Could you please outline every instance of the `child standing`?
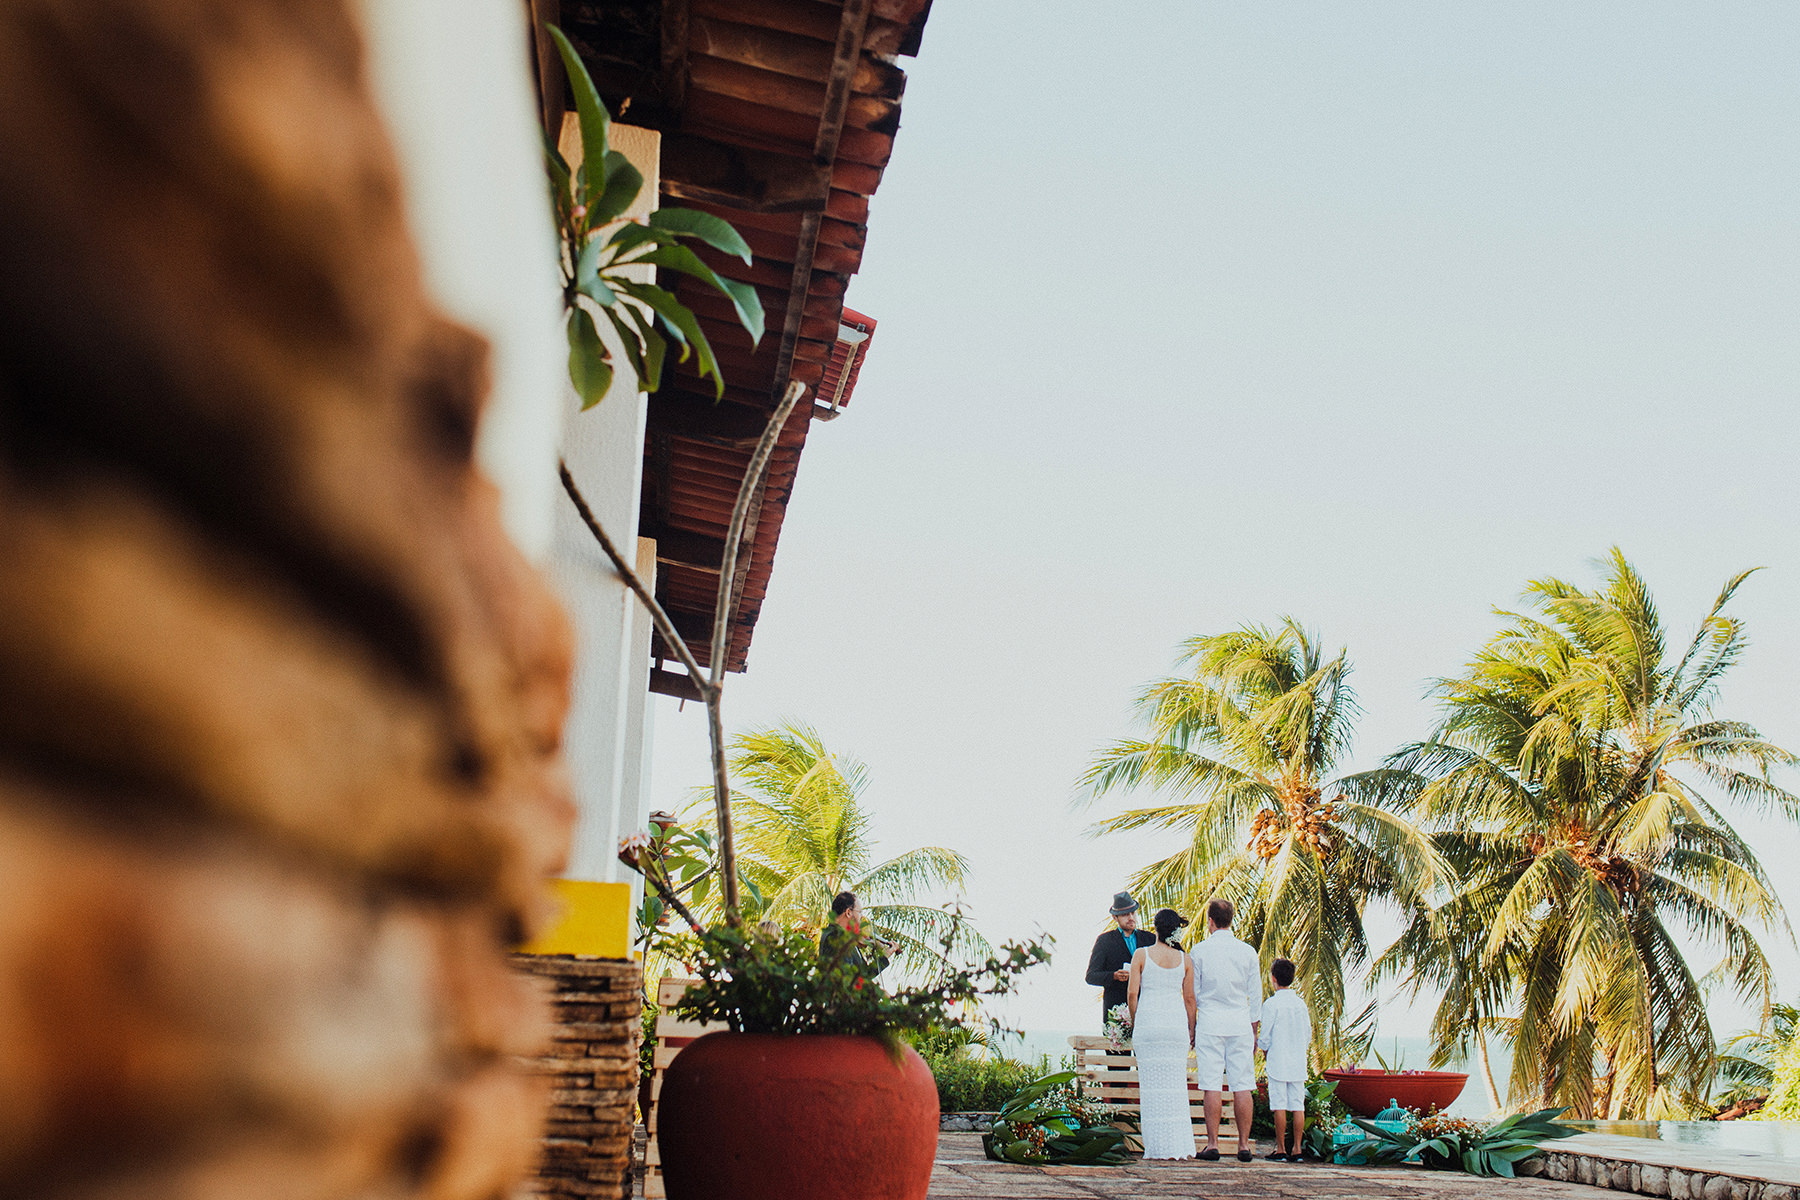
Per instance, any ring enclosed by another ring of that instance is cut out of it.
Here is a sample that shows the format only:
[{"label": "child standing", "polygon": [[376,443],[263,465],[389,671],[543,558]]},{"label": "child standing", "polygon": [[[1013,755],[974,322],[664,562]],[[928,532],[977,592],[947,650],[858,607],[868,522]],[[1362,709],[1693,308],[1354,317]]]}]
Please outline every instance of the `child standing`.
[{"label": "child standing", "polygon": [[[1269,1100],[1276,1132],[1276,1150],[1265,1157],[1272,1161],[1300,1162],[1305,1121],[1304,1103],[1312,1025],[1306,1003],[1290,989],[1295,977],[1295,963],[1285,958],[1276,958],[1271,965],[1270,977],[1274,990],[1261,1008],[1258,1047],[1265,1052]],[[1291,1144],[1287,1134],[1290,1113],[1293,1127]]]}]

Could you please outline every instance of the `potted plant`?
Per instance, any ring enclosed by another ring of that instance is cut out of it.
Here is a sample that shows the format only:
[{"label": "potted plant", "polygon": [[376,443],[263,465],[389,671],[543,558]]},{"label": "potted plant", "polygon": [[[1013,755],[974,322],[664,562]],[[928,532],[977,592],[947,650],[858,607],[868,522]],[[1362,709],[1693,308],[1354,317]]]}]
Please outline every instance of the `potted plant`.
[{"label": "potted plant", "polygon": [[1323,1071],[1322,1077],[1337,1084],[1336,1096],[1355,1116],[1371,1119],[1392,1104],[1414,1112],[1430,1112],[1446,1109],[1459,1097],[1468,1080],[1468,1074],[1459,1072],[1405,1069],[1399,1054],[1391,1067],[1379,1053],[1374,1052],[1378,1067],[1353,1066]]},{"label": "potted plant", "polygon": [[886,991],[865,973],[860,934],[844,940],[824,961],[810,936],[798,931],[771,932],[729,923],[680,940],[679,954],[701,979],[676,1006],[685,1019],[726,1025],[730,1031],[708,1034],[683,1049],[666,1070],[658,1103],[658,1133],[669,1200],[848,1200],[923,1200],[929,1185],[938,1131],[938,1094],[932,1073],[901,1034],[951,1024],[980,998],[1010,991],[1019,973],[1050,956],[1041,943],[1012,944],[972,968],[945,963],[930,982]]}]

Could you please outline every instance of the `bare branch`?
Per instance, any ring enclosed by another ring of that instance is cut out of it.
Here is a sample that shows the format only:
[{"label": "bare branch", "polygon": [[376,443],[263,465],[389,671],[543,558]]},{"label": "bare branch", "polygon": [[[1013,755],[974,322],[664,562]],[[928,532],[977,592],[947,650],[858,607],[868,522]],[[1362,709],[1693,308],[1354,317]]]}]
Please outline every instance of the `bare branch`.
[{"label": "bare branch", "polygon": [[559,473],[564,487],[584,522],[622,579],[648,610],[659,632],[685,666],[705,701],[717,687],[701,670],[685,642],[676,631],[670,618],[642,583],[614,546],[585,501],[565,462],[559,460]]},{"label": "bare branch", "polygon": [[790,384],[781,402],[771,416],[752,454],[732,512],[725,540],[712,637],[710,662],[711,678],[716,688],[722,679],[727,657],[727,631],[734,606],[736,565],[742,535],[749,509],[780,433],[789,415],[805,391],[805,385],[796,382]]},{"label": "bare branch", "polygon": [[803,383],[790,383],[751,456],[733,510],[725,541],[710,657],[710,686],[703,692],[709,713],[722,892],[727,921],[739,924],[738,905],[739,898],[734,835],[730,807],[730,793],[720,701],[727,653],[727,633],[733,606],[737,556],[748,511],[786,419],[805,392]]},{"label": "bare branch", "polygon": [[[805,384],[791,383],[764,430],[751,457],[735,503],[725,541],[708,673],[704,673],[670,619],[615,547],[591,511],[565,463],[559,460],[559,475],[580,516],[622,579],[649,611],[659,632],[685,666],[707,708],[714,780],[714,797],[718,828],[719,866],[726,917],[733,924],[739,924],[737,870],[721,704],[727,648],[726,643],[735,591],[736,561],[748,512],[784,424],[805,392]],[[670,899],[676,908],[685,913],[678,900]]]}]

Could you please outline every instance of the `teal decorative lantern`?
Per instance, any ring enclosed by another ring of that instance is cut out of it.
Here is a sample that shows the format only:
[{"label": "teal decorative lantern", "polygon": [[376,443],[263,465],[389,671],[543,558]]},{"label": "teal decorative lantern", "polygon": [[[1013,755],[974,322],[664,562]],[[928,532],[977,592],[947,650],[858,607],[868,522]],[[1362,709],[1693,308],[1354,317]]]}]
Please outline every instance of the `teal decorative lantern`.
[{"label": "teal decorative lantern", "polygon": [[1400,1105],[1397,1100],[1391,1098],[1389,1106],[1380,1112],[1375,1119],[1378,1122],[1390,1122],[1403,1123],[1410,1119],[1411,1115],[1410,1111]]}]

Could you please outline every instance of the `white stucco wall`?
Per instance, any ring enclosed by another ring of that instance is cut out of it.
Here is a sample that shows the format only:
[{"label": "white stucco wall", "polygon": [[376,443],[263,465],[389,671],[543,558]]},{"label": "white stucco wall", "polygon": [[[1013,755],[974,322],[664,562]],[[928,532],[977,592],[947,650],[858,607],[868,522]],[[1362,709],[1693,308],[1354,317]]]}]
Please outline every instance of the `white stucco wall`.
[{"label": "white stucco wall", "polygon": [[502,519],[513,538],[535,562],[548,554],[560,491],[554,467],[564,412],[574,402],[567,382],[554,228],[548,204],[525,8],[515,0],[361,0],[371,79],[401,160],[409,215],[428,289],[449,315],[483,334],[490,341],[493,388],[478,436],[477,460],[502,491]]},{"label": "white stucco wall", "polygon": [[[653,582],[654,546],[637,539],[646,402],[634,387],[618,383],[598,406],[583,414],[569,385],[554,231],[547,196],[524,6],[513,0],[361,0],[371,77],[400,156],[410,216],[428,287],[446,312],[489,338],[495,383],[479,434],[478,461],[500,488],[506,528],[529,556],[545,565],[577,628],[577,669],[565,744],[580,812],[567,875],[574,879],[640,882],[616,861],[617,838],[643,824],[651,727],[648,691],[650,620],[607,561],[562,493],[555,466],[560,451],[608,534]],[[650,212],[658,191],[659,134],[616,125],[613,143],[647,178],[634,216]]]},{"label": "white stucco wall", "polygon": [[[618,577],[570,504],[557,506],[549,571],[576,625],[580,645],[566,750],[580,807],[568,878],[641,884],[641,879],[616,861],[618,838],[643,825],[646,765],[650,739],[648,681],[651,622],[647,613]],[[622,554],[637,557],[637,571],[648,587],[654,587],[654,546],[637,539],[647,401],[620,373],[604,400],[584,413],[572,402],[564,413],[562,452],[589,505]],[[642,171],[646,183],[628,216],[644,216],[654,209],[659,188],[660,134],[615,123],[610,144]],[[571,118],[560,144],[573,166],[580,156]],[[607,322],[600,321],[603,336],[613,339]]]}]

